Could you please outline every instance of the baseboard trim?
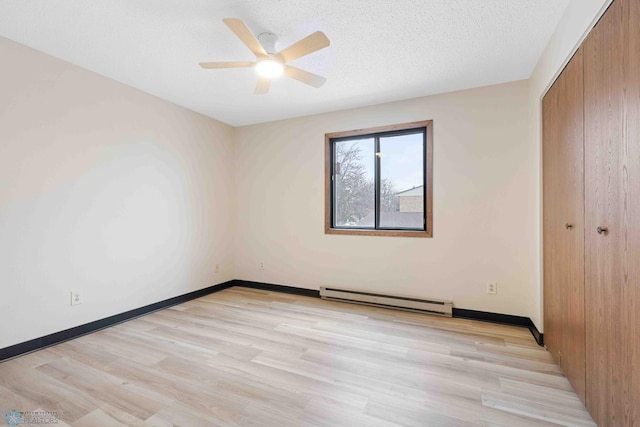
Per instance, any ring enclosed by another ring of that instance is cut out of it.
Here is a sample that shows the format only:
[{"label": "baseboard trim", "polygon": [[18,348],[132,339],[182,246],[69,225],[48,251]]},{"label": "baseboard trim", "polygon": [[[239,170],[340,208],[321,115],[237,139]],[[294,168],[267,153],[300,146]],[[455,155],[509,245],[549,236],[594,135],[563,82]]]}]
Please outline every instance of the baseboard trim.
[{"label": "baseboard trim", "polygon": [[[89,334],[144,315],[236,286],[253,289],[278,292],[311,297],[320,298],[320,291],[311,289],[235,279],[221,284],[215,285],[115,315],[24,342],[0,349],[0,362]],[[544,346],[543,335],[536,327],[530,318],[525,317],[457,308],[453,308],[452,318],[461,318],[528,328],[539,345]]]},{"label": "baseboard trim", "polygon": [[543,333],[539,332],[537,328],[531,319],[527,317],[480,311],[456,308],[453,308],[453,318],[461,318],[488,322],[528,328],[539,346],[543,346]]},{"label": "baseboard trim", "polygon": [[309,289],[280,285],[249,281],[241,280],[234,280],[234,286],[263,290],[268,291],[272,291],[297,295],[313,297],[320,298],[320,291],[318,290]]},{"label": "baseboard trim", "polygon": [[544,340],[543,333],[539,331],[535,325],[529,328],[529,329],[537,343],[541,346],[544,347]]},{"label": "baseboard trim", "polygon": [[71,328],[0,349],[0,362],[73,339],[83,336],[132,319],[138,317],[210,294],[232,287],[236,281],[232,280],[227,282],[191,292],[135,309]]}]

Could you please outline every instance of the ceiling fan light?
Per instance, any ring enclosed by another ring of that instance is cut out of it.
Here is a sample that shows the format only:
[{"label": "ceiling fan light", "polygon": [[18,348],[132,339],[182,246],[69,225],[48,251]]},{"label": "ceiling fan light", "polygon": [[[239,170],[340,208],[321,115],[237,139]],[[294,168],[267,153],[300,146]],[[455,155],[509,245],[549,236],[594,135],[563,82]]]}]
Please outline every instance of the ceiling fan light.
[{"label": "ceiling fan light", "polygon": [[281,76],[283,74],[284,68],[283,64],[273,59],[270,58],[259,61],[256,65],[256,71],[259,76],[266,78],[273,78]]}]

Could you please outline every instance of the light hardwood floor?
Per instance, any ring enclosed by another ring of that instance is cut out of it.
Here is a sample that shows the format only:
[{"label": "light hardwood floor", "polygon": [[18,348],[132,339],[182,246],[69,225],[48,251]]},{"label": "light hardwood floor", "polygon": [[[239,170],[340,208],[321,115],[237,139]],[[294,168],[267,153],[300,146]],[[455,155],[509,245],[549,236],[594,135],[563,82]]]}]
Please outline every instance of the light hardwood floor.
[{"label": "light hardwood floor", "polygon": [[3,417],[8,410],[30,411],[35,410],[58,411],[61,425],[86,426],[158,425],[205,426],[251,425],[256,426],[549,426],[591,426],[595,425],[550,354],[536,344],[528,329],[325,301],[319,299],[236,287],[141,317],[119,325],[0,364],[0,408]]}]

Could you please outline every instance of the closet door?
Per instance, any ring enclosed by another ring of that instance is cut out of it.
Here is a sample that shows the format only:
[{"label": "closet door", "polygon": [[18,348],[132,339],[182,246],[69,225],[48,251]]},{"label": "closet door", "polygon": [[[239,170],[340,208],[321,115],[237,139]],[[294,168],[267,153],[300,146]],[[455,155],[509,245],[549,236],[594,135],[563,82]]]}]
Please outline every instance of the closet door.
[{"label": "closet door", "polygon": [[585,332],[584,293],[584,172],[583,168],[584,154],[583,51],[579,49],[543,100],[543,158],[544,272],[545,343],[580,397],[585,401]]},{"label": "closet door", "polygon": [[561,121],[558,113],[560,98],[560,84],[557,80],[543,99],[543,201],[543,266],[544,276],[543,280],[544,304],[544,344],[559,365],[561,361],[563,336],[562,315],[562,308],[564,304],[562,289],[561,255],[564,251],[562,247],[562,241],[563,232],[561,225],[563,215],[560,211],[560,190],[559,181],[561,137],[559,132]]},{"label": "closet door", "polygon": [[587,407],[597,423],[602,426],[640,426],[640,25],[640,0],[616,0],[585,41],[585,130],[586,220],[585,228],[586,252]]},{"label": "closet door", "polygon": [[564,250],[561,259],[563,266],[562,286],[565,299],[563,309],[563,349],[561,365],[565,374],[582,400],[585,401],[585,377],[586,373],[585,352],[585,305],[584,282],[584,128],[583,77],[584,71],[582,50],[579,50],[565,69],[560,111],[563,142],[560,160],[560,173],[561,191],[560,210],[563,216],[560,226],[564,228],[563,232]]}]

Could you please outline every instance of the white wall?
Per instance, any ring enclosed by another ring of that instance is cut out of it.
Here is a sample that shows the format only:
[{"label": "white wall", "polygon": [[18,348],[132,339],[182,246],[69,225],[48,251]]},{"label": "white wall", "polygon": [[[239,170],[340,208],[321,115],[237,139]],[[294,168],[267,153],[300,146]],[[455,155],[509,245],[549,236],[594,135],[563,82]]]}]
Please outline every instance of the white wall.
[{"label": "white wall", "polygon": [[[531,316],[530,294],[536,274],[536,224],[537,164],[532,155],[527,106],[528,82],[511,83],[314,116],[236,128],[236,231],[235,252],[236,278],[315,289],[323,284],[453,300],[457,307],[524,316]],[[434,239],[324,235],[324,133],[401,123],[427,119],[434,119]],[[485,294],[488,280],[498,281],[498,295]],[[259,270],[259,260],[265,260],[265,270]]]},{"label": "white wall", "polygon": [[542,156],[541,131],[542,127],[541,116],[541,101],[543,96],[552,84],[573,55],[588,33],[613,0],[572,0],[568,6],[544,52],[539,61],[530,79],[529,114],[532,127],[530,133],[533,142],[531,146],[534,150],[530,155],[535,159],[537,174],[536,219],[537,229],[536,234],[540,237],[537,242],[537,250],[538,256],[535,260],[536,270],[536,278],[531,297],[533,313],[532,318],[539,330],[543,331],[543,302],[541,249],[542,211],[541,178],[542,174],[541,163]]},{"label": "white wall", "polygon": [[[0,348],[233,279],[233,128],[2,38],[0,40]],[[85,303],[71,308],[69,290],[82,289]],[[214,273],[214,263],[221,264],[221,273]]]}]

